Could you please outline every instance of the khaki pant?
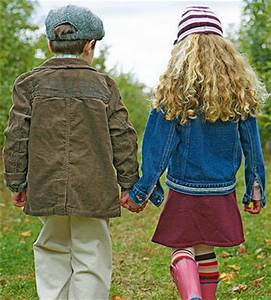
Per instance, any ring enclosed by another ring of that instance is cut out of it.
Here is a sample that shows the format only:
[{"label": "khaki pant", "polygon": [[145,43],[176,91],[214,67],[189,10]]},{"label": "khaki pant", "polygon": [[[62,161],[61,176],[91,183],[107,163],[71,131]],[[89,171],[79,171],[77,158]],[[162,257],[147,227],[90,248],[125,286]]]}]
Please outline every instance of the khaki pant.
[{"label": "khaki pant", "polygon": [[48,217],[42,217],[43,227],[36,242],[33,247],[34,251],[37,292],[40,300],[68,300],[108,300],[111,280],[112,266],[112,251],[108,220],[73,216],[50,216]]}]

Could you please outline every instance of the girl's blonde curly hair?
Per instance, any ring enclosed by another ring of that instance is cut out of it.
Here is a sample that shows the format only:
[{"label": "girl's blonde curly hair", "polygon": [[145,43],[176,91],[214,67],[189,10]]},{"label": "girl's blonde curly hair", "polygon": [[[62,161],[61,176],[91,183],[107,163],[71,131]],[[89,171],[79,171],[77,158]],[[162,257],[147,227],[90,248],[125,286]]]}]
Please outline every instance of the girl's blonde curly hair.
[{"label": "girl's blonde curly hair", "polygon": [[246,60],[235,48],[231,42],[215,34],[194,34],[187,37],[173,48],[168,66],[166,72],[160,77],[160,81],[154,92],[153,108],[165,110],[165,115],[167,120],[179,119],[181,124],[185,124],[190,119],[196,118],[198,114],[202,114],[207,121],[214,122],[218,120],[227,121],[236,121],[247,118],[249,115],[254,116],[259,112],[261,102],[268,96],[265,87],[258,79],[254,71]]}]

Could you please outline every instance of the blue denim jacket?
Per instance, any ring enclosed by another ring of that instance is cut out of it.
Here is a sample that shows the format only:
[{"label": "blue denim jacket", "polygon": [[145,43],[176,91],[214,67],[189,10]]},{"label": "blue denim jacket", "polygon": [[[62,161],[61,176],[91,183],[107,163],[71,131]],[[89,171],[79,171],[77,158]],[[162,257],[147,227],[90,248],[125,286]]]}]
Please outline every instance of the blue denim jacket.
[{"label": "blue denim jacket", "polygon": [[257,122],[254,117],[250,117],[243,121],[235,122],[228,122],[218,121],[214,123],[207,122],[200,115],[195,119],[189,120],[186,125],[180,125],[177,120],[169,121],[165,119],[163,112],[153,109],[150,114],[144,135],[142,151],[142,176],[129,192],[131,199],[140,206],[147,198],[158,207],[163,201],[164,193],[159,180],[163,172],[167,169],[166,183],[169,188],[178,192],[194,195],[221,195],[228,194],[235,190],[236,182],[236,174],[241,164],[243,151],[245,159],[245,173],[246,191],[243,198],[243,204],[251,203],[253,191],[253,185],[255,181],[259,183],[261,194],[261,206],[265,207],[265,169]]}]

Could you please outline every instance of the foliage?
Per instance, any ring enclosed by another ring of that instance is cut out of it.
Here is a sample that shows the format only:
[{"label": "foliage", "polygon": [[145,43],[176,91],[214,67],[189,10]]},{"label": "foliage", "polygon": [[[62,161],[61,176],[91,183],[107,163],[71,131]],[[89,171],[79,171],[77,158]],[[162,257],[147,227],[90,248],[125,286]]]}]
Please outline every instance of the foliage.
[{"label": "foliage", "polygon": [[106,61],[107,57],[109,54],[108,48],[109,47],[105,46],[101,48],[99,52],[99,56],[95,55],[93,60],[92,65],[98,72],[104,73],[108,72],[106,65]]},{"label": "foliage", "polygon": [[[240,29],[238,42],[241,49],[243,51],[247,54],[250,61],[265,84],[269,93],[271,92],[271,16],[271,1],[267,0],[243,0],[243,9]],[[262,131],[262,135],[265,142],[271,143],[271,137],[270,133],[271,129],[271,102],[269,97],[263,109],[263,114],[260,120]]]},{"label": "foliage", "polygon": [[109,54],[109,50],[107,46],[103,46],[100,50],[99,54],[94,60],[92,65],[100,72],[104,72],[107,73],[114,78],[120,90],[121,96],[124,102],[128,109],[131,121],[135,128],[139,136],[141,136],[144,130],[145,125],[150,105],[147,100],[150,95],[146,90],[146,86],[135,79],[134,75],[130,72],[126,73],[117,71],[116,66],[112,69],[108,70],[106,66],[106,60]]},{"label": "foliage", "polygon": [[133,124],[140,138],[141,137],[145,127],[147,119],[149,108],[151,103],[146,101],[149,97],[148,93],[144,92],[145,88],[144,84],[138,82],[131,73],[113,73],[113,77],[114,77],[120,89],[121,95],[125,104],[128,108],[132,124]]},{"label": "foliage", "polygon": [[242,16],[240,34],[239,41],[242,49],[249,57],[249,58],[265,82],[269,90],[271,90],[271,20],[270,16],[271,14],[271,2],[266,0],[244,0],[244,6]]}]

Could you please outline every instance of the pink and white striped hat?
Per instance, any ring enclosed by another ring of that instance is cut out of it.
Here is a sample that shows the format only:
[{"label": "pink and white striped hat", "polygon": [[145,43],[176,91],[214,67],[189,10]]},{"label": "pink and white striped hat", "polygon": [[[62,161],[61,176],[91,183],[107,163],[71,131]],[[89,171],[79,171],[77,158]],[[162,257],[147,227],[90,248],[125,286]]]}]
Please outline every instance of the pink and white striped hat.
[{"label": "pink and white striped hat", "polygon": [[181,19],[178,25],[178,31],[177,38],[174,42],[174,45],[182,40],[187,36],[191,34],[200,33],[211,33],[223,36],[223,32],[221,22],[217,16],[209,7],[205,6],[191,6],[186,8],[182,15]]}]

